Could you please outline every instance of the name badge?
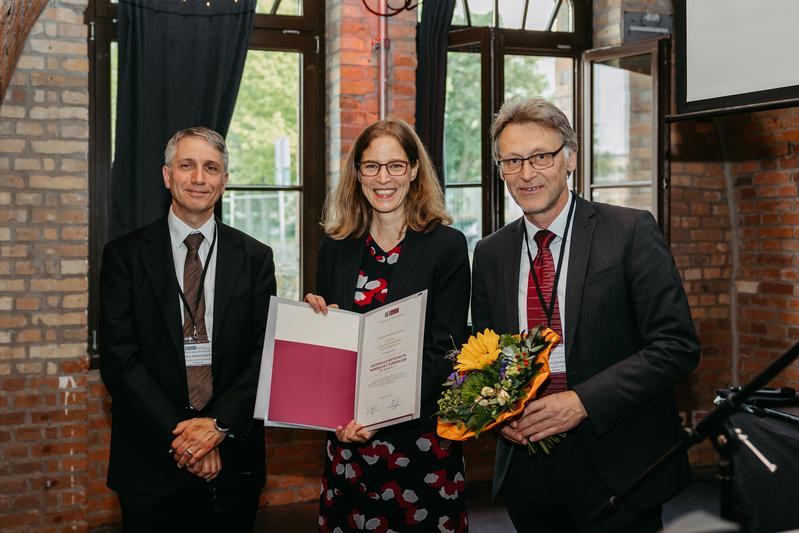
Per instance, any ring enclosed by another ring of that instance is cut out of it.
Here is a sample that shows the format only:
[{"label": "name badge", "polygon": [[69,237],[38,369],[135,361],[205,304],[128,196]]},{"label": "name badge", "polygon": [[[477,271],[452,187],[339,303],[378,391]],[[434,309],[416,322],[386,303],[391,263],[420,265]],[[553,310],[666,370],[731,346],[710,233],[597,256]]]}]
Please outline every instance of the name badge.
[{"label": "name badge", "polygon": [[212,350],[210,342],[184,342],[184,347],[185,363],[187,367],[194,366],[204,366],[211,365],[212,359]]},{"label": "name badge", "polygon": [[566,371],[565,358],[565,347],[562,341],[559,341],[555,347],[552,350],[549,357],[550,369],[552,373],[561,373]]}]

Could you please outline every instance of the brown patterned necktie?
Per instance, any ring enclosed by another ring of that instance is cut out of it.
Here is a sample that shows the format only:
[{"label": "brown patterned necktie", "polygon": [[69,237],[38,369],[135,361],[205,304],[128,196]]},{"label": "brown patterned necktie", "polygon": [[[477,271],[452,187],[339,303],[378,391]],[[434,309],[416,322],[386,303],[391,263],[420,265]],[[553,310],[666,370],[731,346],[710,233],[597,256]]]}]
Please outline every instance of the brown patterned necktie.
[{"label": "brown patterned necktie", "polygon": [[[189,310],[184,308],[183,334],[185,339],[189,339],[195,342],[208,342],[208,336],[205,323],[205,303],[204,292],[200,285],[203,269],[199,254],[199,248],[204,238],[203,233],[192,233],[185,238],[184,243],[188,249],[185,261],[184,270],[183,288],[186,302],[189,306],[197,306]],[[187,366],[186,371],[190,404],[197,410],[202,410],[212,397],[212,381],[211,364],[201,366]]]}]

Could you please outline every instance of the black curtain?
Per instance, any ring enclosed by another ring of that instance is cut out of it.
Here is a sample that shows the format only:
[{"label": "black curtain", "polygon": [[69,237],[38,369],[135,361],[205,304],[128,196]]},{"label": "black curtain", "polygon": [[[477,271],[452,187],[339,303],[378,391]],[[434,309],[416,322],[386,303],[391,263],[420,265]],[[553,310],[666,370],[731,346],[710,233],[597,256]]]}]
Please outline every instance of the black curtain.
[{"label": "black curtain", "polygon": [[118,236],[162,217],[168,209],[170,196],[163,184],[161,170],[166,142],[178,130],[193,126],[206,126],[226,135],[232,116],[246,56],[256,0],[221,1],[189,0],[120,0],[118,10],[119,69],[115,155],[111,178],[110,237]]},{"label": "black curtain", "polygon": [[427,148],[438,173],[439,180],[444,184],[444,119],[446,88],[448,34],[455,5],[455,0],[437,0],[433,2],[425,2],[417,35],[416,117],[416,131]]}]

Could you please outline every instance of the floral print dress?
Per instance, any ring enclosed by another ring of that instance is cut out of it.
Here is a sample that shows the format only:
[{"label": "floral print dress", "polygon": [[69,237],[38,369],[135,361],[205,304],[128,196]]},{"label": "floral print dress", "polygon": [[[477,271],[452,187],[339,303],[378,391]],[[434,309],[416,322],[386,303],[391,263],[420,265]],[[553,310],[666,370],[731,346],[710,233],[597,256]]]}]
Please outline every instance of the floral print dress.
[{"label": "floral print dress", "polygon": [[[464,492],[465,479],[461,445],[439,437],[432,431],[422,434],[404,431],[394,431],[389,427],[378,431],[373,439],[365,443],[341,443],[332,432],[327,436],[325,464],[320,496],[319,532],[341,533],[353,531],[396,532],[414,531],[425,532],[463,532],[468,531]],[[383,305],[387,298],[393,267],[399,259],[402,243],[385,253],[368,235],[354,296],[355,310],[365,312]]]}]

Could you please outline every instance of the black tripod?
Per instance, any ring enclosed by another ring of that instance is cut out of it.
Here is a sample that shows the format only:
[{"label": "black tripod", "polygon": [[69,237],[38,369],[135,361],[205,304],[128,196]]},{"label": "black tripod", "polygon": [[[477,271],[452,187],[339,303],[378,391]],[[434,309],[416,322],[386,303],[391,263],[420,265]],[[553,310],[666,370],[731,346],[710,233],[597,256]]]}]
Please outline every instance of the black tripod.
[{"label": "black tripod", "polygon": [[693,428],[687,428],[683,434],[681,440],[641,474],[625,489],[619,494],[610,498],[594,515],[594,521],[600,523],[608,518],[628,500],[630,496],[666,462],[675,454],[684,452],[692,446],[708,438],[719,455],[719,475],[721,482],[720,517],[734,522],[732,504],[732,458],[740,446],[740,439],[729,422],[729,418],[741,408],[742,404],[799,357],[799,343],[797,343],[738,391],[731,394]]}]

